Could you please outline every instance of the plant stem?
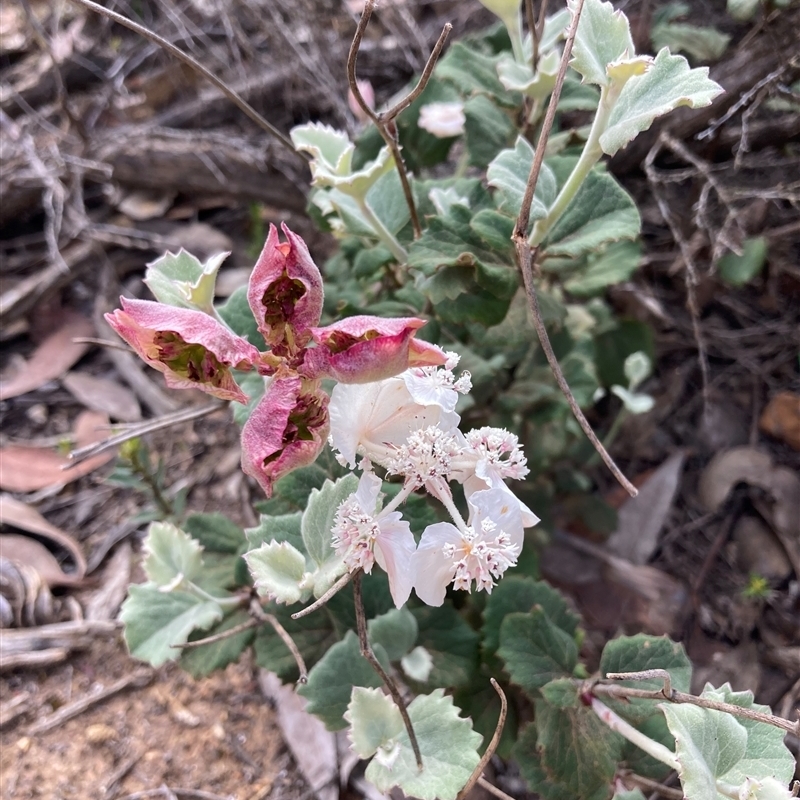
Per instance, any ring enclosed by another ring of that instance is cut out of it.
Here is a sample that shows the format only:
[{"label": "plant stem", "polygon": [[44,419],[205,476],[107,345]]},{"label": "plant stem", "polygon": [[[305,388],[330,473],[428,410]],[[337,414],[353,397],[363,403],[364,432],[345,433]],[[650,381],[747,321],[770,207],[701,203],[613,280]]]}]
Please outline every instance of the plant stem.
[{"label": "plant stem", "polygon": [[601,721],[605,723],[610,729],[616,732],[657,760],[678,771],[680,766],[675,756],[668,748],[639,731],[628,723],[595,697],[591,698],[591,707]]},{"label": "plant stem", "polygon": [[366,659],[381,678],[401,714],[419,770],[423,770],[423,763],[417,739],[403,699],[395,683],[385,671],[375,655],[369,643],[367,626],[361,587],[361,572],[357,571],[353,576],[354,599],[357,626],[361,655]]},{"label": "plant stem", "polygon": [[350,581],[354,579],[356,573],[346,572],[343,576],[336,581],[330,588],[313,603],[300,611],[291,615],[292,619],[296,620],[306,616],[326,604],[329,600],[346,586]]},{"label": "plant stem", "polygon": [[401,263],[405,263],[408,257],[408,253],[397,240],[394,236],[375,214],[363,198],[354,198],[358,201],[359,208],[367,220],[379,239],[390,251],[395,258]]},{"label": "plant stem", "polygon": [[262,622],[266,622],[270,624],[289,650],[295,660],[299,673],[298,683],[303,684],[307,683],[308,677],[307,669],[304,660],[297,647],[294,641],[289,634],[274,615],[265,612],[258,601],[254,599],[250,607],[250,613],[258,620]]},{"label": "plant stem", "polygon": [[537,221],[529,238],[530,247],[538,247],[569,205],[580,189],[587,176],[603,154],[599,141],[607,126],[610,115],[620,90],[614,83],[602,88],[599,106],[580,157],[549,210],[547,216]]}]

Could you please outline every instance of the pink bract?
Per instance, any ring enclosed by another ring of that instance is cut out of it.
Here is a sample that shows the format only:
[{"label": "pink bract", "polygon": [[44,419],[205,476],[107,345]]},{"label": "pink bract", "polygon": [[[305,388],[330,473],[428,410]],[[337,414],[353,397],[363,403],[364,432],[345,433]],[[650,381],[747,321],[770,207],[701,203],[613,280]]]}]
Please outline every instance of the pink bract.
[{"label": "pink bract", "polygon": [[311,334],[318,347],[307,352],[304,367],[310,377],[329,376],[343,383],[369,383],[379,381],[396,375],[411,367],[436,366],[445,364],[446,356],[439,347],[414,338],[417,330],[427,323],[419,318],[383,318],[371,316],[352,316],[328,326],[319,328],[311,328]]},{"label": "pink bract", "polygon": [[282,223],[282,229],[288,241],[280,242],[276,227],[271,224],[267,240],[251,275],[248,288],[248,301],[260,331],[269,345],[279,354],[292,354],[305,345],[310,339],[309,329],[318,323],[322,312],[323,296],[322,278],[319,270],[312,260],[305,242]]},{"label": "pink bract", "polygon": [[258,350],[204,312],[170,306],[150,301],[120,298],[122,308],[104,316],[111,326],[137,353],[146,363],[165,374],[166,384],[172,388],[196,388],[222,399],[246,403],[248,398],[232,378],[231,369],[248,370],[259,365],[260,357]]},{"label": "pink bract", "polygon": [[328,396],[319,389],[304,390],[301,378],[289,377],[273,380],[244,426],[242,432],[242,468],[245,473],[256,479],[269,497],[277,480],[295,469],[309,465],[316,459],[326,440],[329,433]]}]

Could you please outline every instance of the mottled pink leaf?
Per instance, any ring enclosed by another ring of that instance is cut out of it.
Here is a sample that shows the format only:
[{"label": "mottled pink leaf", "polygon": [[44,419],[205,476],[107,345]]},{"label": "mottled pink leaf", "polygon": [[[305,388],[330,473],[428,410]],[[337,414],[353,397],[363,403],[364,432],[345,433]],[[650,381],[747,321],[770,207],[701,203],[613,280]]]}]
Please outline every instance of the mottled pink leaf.
[{"label": "mottled pink leaf", "polygon": [[204,312],[174,307],[150,301],[121,298],[122,309],[106,315],[106,320],[146,363],[165,374],[166,384],[173,388],[196,388],[224,400],[235,400],[246,404],[248,399],[233,379],[231,369],[247,370],[260,366],[261,359],[257,349]]},{"label": "mottled pink leaf", "polygon": [[310,377],[329,376],[343,383],[368,383],[383,380],[396,375],[411,367],[436,366],[444,364],[447,358],[439,347],[414,338],[417,330],[426,322],[417,318],[383,318],[371,316],[352,316],[325,327],[311,329],[311,334],[318,347],[306,353],[303,369]]},{"label": "mottled pink leaf", "polygon": [[242,430],[242,467],[244,472],[257,480],[268,496],[271,496],[274,482],[295,469],[308,465],[316,459],[326,440],[329,433],[328,396],[319,389],[306,390],[301,379],[297,377],[288,377],[272,381]]},{"label": "mottled pink leaf", "polygon": [[295,352],[310,341],[309,329],[318,323],[321,315],[323,299],[322,279],[319,270],[312,260],[305,242],[282,223],[287,242],[280,242],[276,227],[271,224],[267,240],[251,275],[248,288],[248,300],[260,332],[276,354],[287,355]]}]

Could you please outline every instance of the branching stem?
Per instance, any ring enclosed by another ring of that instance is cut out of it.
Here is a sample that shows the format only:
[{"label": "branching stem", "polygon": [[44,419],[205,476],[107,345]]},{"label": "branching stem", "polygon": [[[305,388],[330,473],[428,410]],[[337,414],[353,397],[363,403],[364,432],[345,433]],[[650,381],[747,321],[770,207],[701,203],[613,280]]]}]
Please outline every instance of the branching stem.
[{"label": "branching stem", "polygon": [[591,689],[592,694],[621,699],[636,698],[670,702],[680,704],[691,704],[699,707],[722,712],[735,716],[771,725],[800,737],[800,721],[793,722],[778,716],[753,709],[697,696],[672,689],[668,674],[664,678],[664,670],[649,670],[641,673],[608,673],[607,678],[615,680],[642,680],[655,678],[664,679],[664,688],[655,690],[640,689],[614,684],[597,683]]},{"label": "branching stem", "polygon": [[303,658],[296,644],[290,635],[275,616],[269,613],[265,612],[258,601],[255,598],[251,603],[250,608],[250,612],[255,618],[261,622],[266,622],[270,624],[289,650],[295,660],[299,673],[298,683],[302,684],[306,684],[308,680],[308,672]]},{"label": "branching stem", "polygon": [[369,643],[366,617],[363,602],[361,583],[361,571],[356,571],[353,576],[354,603],[361,654],[370,664],[380,677],[398,708],[404,723],[419,770],[423,770],[423,763],[417,739],[405,703],[399,690],[394,682],[377,659]]},{"label": "branching stem", "polygon": [[340,578],[322,595],[313,603],[300,611],[291,615],[294,620],[302,618],[312,613],[323,606],[334,596],[346,586],[354,578],[357,573],[353,572],[347,572]]},{"label": "branching stem", "polygon": [[583,0],[578,0],[566,41],[554,89],[552,93],[536,148],[523,199],[512,237],[523,278],[530,312],[543,350],[559,387],[566,399],[573,414],[588,438],[614,476],[633,498],[639,493],[617,466],[594,432],[574,397],[559,365],[548,336],[542,316],[534,283],[533,265],[534,255],[528,241],[527,233],[533,196],[543,162],[548,138],[552,128],[583,6]]},{"label": "branching stem", "polygon": [[[447,38],[452,28],[450,22],[445,25],[417,84],[411,92],[389,109],[379,113],[370,107],[363,97],[357,82],[356,69],[358,54],[363,36],[375,7],[375,0],[366,0],[363,12],[357,26],[347,59],[347,72],[349,87],[352,95],[364,113],[372,120],[393,156],[410,214],[415,239],[420,237],[422,232],[420,222],[407,172],[397,137],[397,130],[394,120],[404,110],[421,94],[428,82]],[[398,258],[398,253],[393,250],[393,254]]]},{"label": "branching stem", "polygon": [[492,686],[499,696],[501,703],[501,709],[497,724],[492,738],[478,764],[467,782],[457,796],[457,800],[463,800],[480,780],[486,767],[494,754],[499,744],[501,738],[507,715],[507,700],[505,694],[495,679],[491,677],[490,681]]}]

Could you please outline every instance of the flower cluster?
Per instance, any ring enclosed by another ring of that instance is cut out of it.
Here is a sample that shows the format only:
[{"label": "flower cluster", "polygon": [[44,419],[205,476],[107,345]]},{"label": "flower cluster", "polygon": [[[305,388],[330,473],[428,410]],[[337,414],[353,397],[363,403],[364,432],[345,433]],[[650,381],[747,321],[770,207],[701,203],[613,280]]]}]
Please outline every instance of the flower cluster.
[{"label": "flower cluster", "polygon": [[[292,470],[313,463],[328,439],[342,464],[363,470],[357,488],[337,509],[329,541],[342,570],[371,572],[375,563],[388,574],[392,598],[400,608],[413,590],[426,604],[441,605],[448,585],[471,591],[472,586],[488,592],[519,556],[525,528],[539,520],[509,489],[504,480],[525,478],[527,464],[515,436],[504,430],[484,427],[464,434],[459,430],[458,397],[471,391],[470,373],[454,374],[459,357],[414,337],[425,321],[415,318],[350,317],[319,328],[323,302],[322,278],[303,241],[283,225],[286,241],[281,243],[274,225],[248,283],[247,301],[267,348],[263,352],[229,328],[213,307],[213,281],[221,256],[204,265],[184,253],[169,255],[150,265],[147,282],[159,302],[121,299],[122,308],[105,317],[146,362],[163,373],[170,387],[196,388],[222,399],[246,403],[250,400],[236,381],[236,372],[256,371],[265,381],[265,391],[242,429],[242,467],[270,496],[275,481]],[[427,526],[418,544],[398,508],[414,491],[424,489],[444,505],[452,520]],[[403,487],[387,506],[381,507],[382,480],[374,469],[403,478]],[[450,483],[461,483],[468,508],[465,521],[455,504]],[[320,386],[324,378],[337,381],[329,397]]]},{"label": "flower cluster", "polygon": [[[292,470],[315,461],[329,433],[329,399],[320,385],[323,378],[332,378],[342,383],[361,384],[388,378],[413,366],[430,367],[444,363],[446,357],[438,347],[416,339],[416,331],[426,323],[418,318],[387,319],[370,316],[354,316],[325,327],[318,327],[323,305],[322,277],[303,240],[283,225],[286,241],[281,243],[274,224],[248,283],[247,300],[268,350],[263,352],[227,327],[207,300],[213,293],[213,273],[208,287],[209,269],[196,262],[196,282],[179,281],[173,274],[179,269],[191,271],[193,258],[184,252],[164,258],[150,266],[163,269],[148,276],[148,284],[160,302],[120,298],[122,308],[105,316],[109,323],[145,362],[164,374],[168,387],[195,388],[225,400],[247,403],[249,399],[237,383],[233,372],[257,371],[269,384],[242,431],[242,469],[257,480],[269,497],[275,481]],[[222,260],[216,258],[213,272]]]},{"label": "flower cluster", "polygon": [[[449,352],[444,367],[413,367],[395,377],[360,386],[337,385],[332,391],[329,409],[331,424],[330,441],[343,464],[364,470],[357,491],[339,505],[333,531],[333,547],[350,571],[362,569],[369,574],[375,562],[387,572],[393,598],[398,608],[408,600],[412,587],[423,602],[437,606],[443,603],[447,586],[469,591],[474,587],[489,592],[507,569],[514,566],[522,548],[524,528],[538,523],[537,517],[510,491],[504,479],[523,479],[528,471],[517,437],[505,430],[485,427],[463,434],[458,428],[460,419],[455,409],[459,394],[471,389],[468,372],[456,378],[453,372],[459,356]],[[422,487],[444,504],[452,520],[427,526],[417,546],[408,524],[396,509],[412,492]],[[375,473],[375,466],[404,478],[403,488],[387,506],[378,509],[381,480]],[[469,512],[465,521],[454,502],[450,481],[462,484]]]}]

